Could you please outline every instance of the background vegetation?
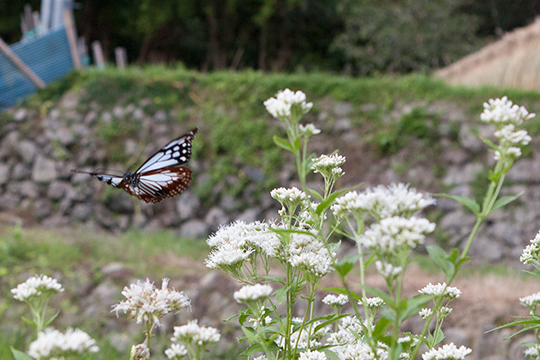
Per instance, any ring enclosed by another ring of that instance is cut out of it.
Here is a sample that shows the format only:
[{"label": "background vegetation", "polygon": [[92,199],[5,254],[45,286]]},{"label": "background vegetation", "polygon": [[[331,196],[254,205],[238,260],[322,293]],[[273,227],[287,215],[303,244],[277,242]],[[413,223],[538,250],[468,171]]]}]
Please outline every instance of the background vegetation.
[{"label": "background vegetation", "polygon": [[[78,29],[88,44],[95,40],[101,41],[108,59],[114,59],[114,48],[120,46],[127,47],[129,60],[142,64],[146,62],[182,63],[189,68],[202,70],[248,68],[279,71],[319,70],[365,74],[388,71],[401,73],[442,67],[460,58],[486,41],[518,27],[528,25],[540,12],[540,3],[535,0],[522,0],[509,2],[504,0],[305,0],[159,0],[121,0],[112,2],[105,0],[81,0],[75,11]],[[12,0],[0,2],[0,37],[10,43],[20,40],[20,16],[25,3],[30,3],[34,9],[39,9],[40,0]]]}]

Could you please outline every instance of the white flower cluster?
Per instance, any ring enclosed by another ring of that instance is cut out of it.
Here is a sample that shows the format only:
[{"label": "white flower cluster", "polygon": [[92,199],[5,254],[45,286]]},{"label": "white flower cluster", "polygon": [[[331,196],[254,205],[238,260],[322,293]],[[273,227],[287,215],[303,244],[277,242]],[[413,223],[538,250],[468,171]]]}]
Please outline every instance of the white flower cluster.
[{"label": "white flower cluster", "polygon": [[273,189],[270,193],[271,197],[279,201],[283,205],[289,207],[293,212],[296,208],[296,207],[309,198],[308,197],[307,194],[295,187],[291,188],[285,188],[284,187]]},{"label": "white flower cluster", "polygon": [[371,349],[367,344],[363,343],[357,335],[360,335],[364,333],[364,328],[356,316],[347,316],[338,321],[338,331],[332,333],[328,336],[327,345],[331,346],[330,349],[341,359],[351,359],[366,360],[375,358]]},{"label": "white flower cluster", "polygon": [[538,346],[532,346],[525,349],[524,352],[525,357],[529,357],[538,359],[540,356],[539,350]]},{"label": "white flower cluster", "polygon": [[325,353],[323,352],[318,351],[314,350],[307,350],[307,351],[300,353],[298,360],[326,360],[328,359]]},{"label": "white flower cluster", "polygon": [[220,335],[218,330],[214,328],[210,327],[199,326],[196,319],[188,322],[188,324],[183,326],[174,326],[174,333],[171,339],[174,342],[182,341],[186,344],[192,343],[201,346],[212,343],[217,343],[220,339]]},{"label": "white flower cluster", "polygon": [[520,298],[520,302],[524,305],[531,309],[536,308],[539,304],[540,306],[540,292],[531,295],[525,296],[527,297]]},{"label": "white flower cluster", "polygon": [[458,288],[454,287],[447,287],[446,283],[439,283],[435,285],[430,283],[423,288],[418,292],[427,295],[436,295],[436,296],[444,294],[445,297],[452,299],[456,299],[460,297],[462,293]]},{"label": "white flower cluster", "polygon": [[387,186],[381,185],[377,187],[368,189],[360,194],[355,191],[350,192],[336,199],[336,203],[331,207],[336,217],[346,216],[350,211],[354,213],[361,212],[371,213],[375,218],[380,219],[396,216],[403,216],[407,217],[411,216],[416,212],[430,205],[435,204],[435,200],[418,192],[414,189],[405,184],[400,183]]},{"label": "white flower cluster", "polygon": [[484,103],[484,110],[480,117],[483,122],[494,124],[496,129],[495,136],[500,140],[500,147],[495,151],[494,158],[498,161],[504,155],[513,160],[521,157],[521,149],[514,145],[526,145],[532,140],[526,130],[517,130],[516,127],[521,125],[526,121],[535,117],[536,115],[528,112],[523,106],[514,105],[506,96],[499,99],[491,99],[486,103]]},{"label": "white flower cluster", "polygon": [[535,117],[534,113],[529,113],[525,107],[514,104],[505,96],[503,98],[491,99],[483,104],[484,110],[480,117],[481,121],[494,124],[510,124],[521,125],[525,121],[529,120]]},{"label": "white flower cluster", "polygon": [[540,263],[540,231],[535,237],[535,238],[531,240],[529,245],[526,246],[519,260],[524,264],[529,264]]},{"label": "white flower cluster", "polygon": [[256,301],[260,299],[266,298],[271,295],[273,290],[270,285],[256,284],[254,285],[248,285],[244,286],[239,290],[234,293],[234,299],[239,303],[245,303],[253,301]]},{"label": "white flower cluster", "polygon": [[422,319],[427,320],[428,320],[431,315],[433,314],[433,310],[430,308],[422,308],[424,309],[420,310],[419,315]]},{"label": "white flower cluster", "polygon": [[316,173],[320,173],[326,178],[336,179],[344,175],[344,173],[341,167],[345,162],[346,160],[344,156],[336,154],[331,155],[327,155],[323,154],[312,162],[311,169]]},{"label": "white flower cluster", "polygon": [[187,354],[187,350],[185,346],[180,344],[173,344],[172,343],[171,348],[165,350],[165,354],[169,360],[178,360],[182,358]]},{"label": "white flower cluster", "polygon": [[435,228],[435,224],[430,222],[426,219],[413,217],[409,218],[399,217],[384,218],[378,223],[372,225],[369,229],[365,231],[360,240],[363,245],[367,248],[378,253],[390,253],[403,248],[414,248],[423,242],[426,234],[433,232]]},{"label": "white flower cluster", "polygon": [[[315,330],[322,323],[319,321],[312,322],[312,326],[302,328],[298,326],[303,323],[303,319],[296,317],[292,319],[290,344],[298,344],[298,348],[308,348],[308,340],[309,342],[309,346],[314,348],[322,346],[320,341],[329,331],[328,327],[324,327],[320,328],[317,332],[310,334],[310,330]],[[279,347],[284,348],[285,344],[285,338],[282,336],[278,336],[274,341]]]},{"label": "white flower cluster", "polygon": [[388,278],[394,277],[398,275],[403,271],[402,267],[396,266],[391,265],[393,264],[388,263],[384,263],[378,260],[377,260],[375,264],[377,270],[383,277]]},{"label": "white flower cluster", "polygon": [[[380,307],[381,306],[385,303],[383,299],[379,297],[373,297],[371,298],[366,298],[364,299],[367,306],[367,307],[372,308]],[[360,300],[358,302],[359,305],[363,306],[364,304],[364,302]]]},{"label": "white flower cluster", "polygon": [[94,353],[99,350],[94,339],[91,338],[88,334],[81,330],[77,329],[68,329],[66,333],[62,333],[57,330],[48,327],[45,331],[38,333],[38,336],[36,340],[30,344],[28,354],[31,357],[35,359],[62,359],[65,357],[80,355],[87,353]]},{"label": "white flower cluster", "polygon": [[19,284],[16,288],[10,290],[16,300],[22,301],[26,301],[39,297],[44,294],[55,294],[64,291],[61,284],[55,279],[44,275],[37,276],[33,276],[28,279],[23,283]]},{"label": "white flower cluster", "polygon": [[282,118],[290,116],[293,111],[300,115],[306,114],[312,107],[314,103],[306,103],[306,95],[301,91],[294,92],[289,89],[279,91],[274,97],[265,100],[264,104],[268,112],[275,118]]},{"label": "white flower cluster", "polygon": [[159,326],[160,324],[159,319],[168,314],[190,306],[190,301],[183,293],[167,287],[170,279],[164,278],[162,281],[162,289],[157,288],[148,279],[144,282],[139,281],[135,284],[131,284],[129,288],[127,286],[123,288],[122,295],[127,298],[112,307],[117,314],[121,311],[125,313],[130,311],[130,316],[137,319],[137,323],[147,322],[151,322]]},{"label": "white flower cluster", "polygon": [[347,296],[343,294],[338,295],[328,294],[322,300],[323,303],[330,306],[336,306],[340,307],[344,305],[349,302],[349,300]]},{"label": "white flower cluster", "polygon": [[142,344],[133,345],[131,349],[130,356],[130,360],[145,360],[150,359],[150,348],[149,350],[145,343],[140,343]]},{"label": "white flower cluster", "polygon": [[450,343],[442,346],[437,349],[433,349],[423,354],[422,357],[423,360],[463,360],[466,356],[472,352],[472,350],[463,346],[458,349],[454,343]]},{"label": "white flower cluster", "polygon": [[316,128],[314,124],[306,124],[305,126],[301,124],[299,126],[299,131],[301,135],[305,135],[310,136],[319,134],[321,131],[320,129]]},{"label": "white flower cluster", "polygon": [[253,252],[258,251],[269,257],[276,257],[281,246],[281,242],[275,233],[270,230],[270,225],[263,222],[254,222],[248,224],[242,221],[238,221],[227,225],[221,226],[218,231],[207,239],[208,245],[214,249],[205,261],[207,267],[214,269],[221,269],[226,270],[232,267],[239,266],[250,257]]},{"label": "white flower cluster", "polygon": [[295,233],[291,235],[291,240],[287,247],[287,260],[293,267],[309,273],[317,277],[322,277],[334,270],[331,266],[332,262],[332,256],[335,256],[335,253],[331,255],[323,243],[313,236]]}]

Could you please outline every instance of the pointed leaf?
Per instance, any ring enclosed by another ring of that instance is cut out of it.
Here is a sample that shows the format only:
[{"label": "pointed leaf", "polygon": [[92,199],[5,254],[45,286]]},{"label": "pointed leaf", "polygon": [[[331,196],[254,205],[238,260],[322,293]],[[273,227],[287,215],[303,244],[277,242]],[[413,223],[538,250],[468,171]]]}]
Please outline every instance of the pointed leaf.
[{"label": "pointed leaf", "polygon": [[339,274],[343,277],[344,277],[353,269],[358,257],[358,255],[354,255],[350,254],[352,255],[347,256],[339,261],[335,264],[333,266]]},{"label": "pointed leaf", "polygon": [[460,196],[445,194],[432,194],[435,196],[444,197],[452,199],[458,202],[466,207],[474,213],[477,214],[480,212],[480,205],[473,199],[464,196]]},{"label": "pointed leaf", "polygon": [[495,203],[492,208],[491,212],[493,212],[498,209],[506,205],[515,200],[519,197],[525,192],[523,191],[522,191],[516,195],[512,196],[507,196],[499,198]]},{"label": "pointed leaf", "polygon": [[274,135],[273,138],[274,143],[279,147],[291,152],[294,152],[294,150],[290,143],[285,139],[281,138],[276,135]]},{"label": "pointed leaf", "polygon": [[22,352],[11,347],[11,351],[15,359],[16,360],[33,360],[33,358]]},{"label": "pointed leaf", "polygon": [[286,286],[288,287],[282,287],[278,289],[274,292],[276,299],[276,301],[279,303],[277,304],[282,304],[284,302],[287,293],[290,288],[290,286]]}]

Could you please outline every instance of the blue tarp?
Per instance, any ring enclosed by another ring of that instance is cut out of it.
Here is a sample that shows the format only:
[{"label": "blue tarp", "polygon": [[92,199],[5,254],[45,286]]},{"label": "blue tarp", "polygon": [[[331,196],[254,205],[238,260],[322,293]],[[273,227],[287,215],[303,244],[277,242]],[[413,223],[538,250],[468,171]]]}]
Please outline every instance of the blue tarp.
[{"label": "blue tarp", "polygon": [[[74,66],[65,27],[61,27],[38,37],[29,38],[14,44],[10,46],[11,50],[42,80],[47,84],[66,75]],[[0,108],[5,107],[13,106],[20,97],[36,92],[36,87],[27,76],[18,69],[4,54],[0,52]]]}]

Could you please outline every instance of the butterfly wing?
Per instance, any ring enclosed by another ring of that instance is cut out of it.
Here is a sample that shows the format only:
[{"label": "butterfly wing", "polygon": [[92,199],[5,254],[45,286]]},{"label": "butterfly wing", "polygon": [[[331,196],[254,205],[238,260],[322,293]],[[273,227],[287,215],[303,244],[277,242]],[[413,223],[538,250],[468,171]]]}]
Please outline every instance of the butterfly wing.
[{"label": "butterfly wing", "polygon": [[157,203],[166,198],[176,196],[186,189],[192,177],[192,172],[188,167],[176,167],[162,168],[158,170],[149,171],[139,175],[137,184],[133,185],[126,181],[121,182],[121,187],[130,194],[148,203]]},{"label": "butterfly wing", "polygon": [[123,176],[114,175],[110,174],[95,172],[91,172],[79,170],[71,170],[73,171],[71,172],[88,174],[95,177],[99,180],[105,183],[114,187],[123,187],[122,181],[123,182],[124,181]]},{"label": "butterfly wing", "polygon": [[166,145],[149,158],[145,163],[143,163],[135,173],[142,175],[148,172],[157,171],[157,170],[186,164],[189,160],[191,156],[192,146],[192,141],[198,129],[194,128],[175,140],[173,140]]}]

